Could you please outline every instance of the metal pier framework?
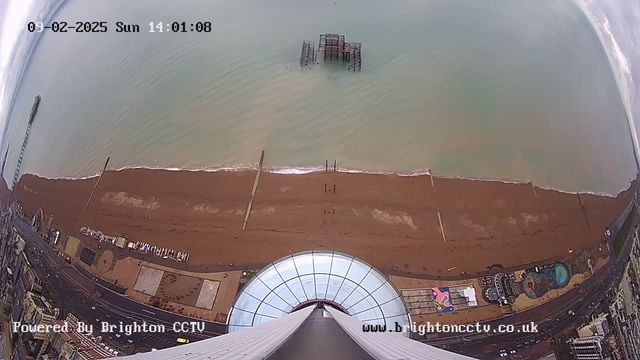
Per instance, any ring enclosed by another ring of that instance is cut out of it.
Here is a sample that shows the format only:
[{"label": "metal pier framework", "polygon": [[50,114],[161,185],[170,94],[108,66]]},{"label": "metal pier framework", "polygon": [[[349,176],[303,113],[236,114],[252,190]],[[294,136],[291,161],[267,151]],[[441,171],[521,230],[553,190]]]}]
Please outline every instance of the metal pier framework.
[{"label": "metal pier framework", "polygon": [[350,43],[345,41],[345,35],[328,33],[320,35],[317,52],[315,51],[313,43],[307,40],[303,41],[302,49],[300,59],[300,66],[303,67],[309,64],[317,63],[317,59],[321,58],[325,61],[340,60],[349,63],[348,70],[360,71],[362,67],[361,50],[361,43],[355,42]]},{"label": "metal pier framework", "polygon": [[38,94],[35,98],[29,118],[25,136],[21,149],[18,159],[15,171],[12,185],[11,189],[14,190],[15,186],[19,179],[21,165],[23,157],[27,143],[31,127],[33,121],[40,101],[40,97]]},{"label": "metal pier framework", "polygon": [[300,60],[300,66],[303,67],[310,64],[314,64],[316,61],[316,59],[315,44],[306,40],[303,42]]}]

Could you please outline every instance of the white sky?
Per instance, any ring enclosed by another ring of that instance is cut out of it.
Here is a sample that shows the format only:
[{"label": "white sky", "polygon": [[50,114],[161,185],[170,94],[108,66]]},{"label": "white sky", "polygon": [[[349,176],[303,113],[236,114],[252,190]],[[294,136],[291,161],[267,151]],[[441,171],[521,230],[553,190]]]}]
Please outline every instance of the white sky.
[{"label": "white sky", "polygon": [[3,25],[0,34],[0,67],[4,69],[9,59],[11,52],[14,47],[18,37],[21,31],[26,31],[25,25],[27,21],[30,7],[34,4],[34,0],[9,0],[9,5],[3,20]]},{"label": "white sky", "polygon": [[[0,30],[0,107],[4,105],[6,93],[6,87],[8,64],[21,31],[26,31],[25,25],[28,19],[29,11],[35,0],[8,0],[9,4],[6,7],[6,12],[3,16],[2,22],[0,22],[1,29]],[[1,114],[3,109],[0,109]]]}]

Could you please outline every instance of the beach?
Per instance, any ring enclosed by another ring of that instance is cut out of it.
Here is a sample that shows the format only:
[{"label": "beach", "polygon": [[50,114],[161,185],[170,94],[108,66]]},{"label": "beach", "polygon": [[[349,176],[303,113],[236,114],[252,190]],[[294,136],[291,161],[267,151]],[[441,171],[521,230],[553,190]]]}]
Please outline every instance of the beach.
[{"label": "beach", "polygon": [[603,232],[624,210],[633,196],[636,182],[616,197],[587,194],[575,194],[534,187],[530,184],[433,177],[428,175],[410,176],[347,173],[328,171],[291,175],[262,172],[246,230],[242,230],[256,171],[222,171],[214,172],[129,169],[106,172],[87,210],[82,211],[97,179],[48,179],[26,174],[20,179],[16,194],[26,212],[31,213],[42,207],[45,222],[77,236],[82,226],[100,230],[109,235],[124,234],[133,242],[139,241],[190,253],[187,269],[204,271],[230,265],[258,269],[289,254],[307,250],[329,250],[343,252],[357,257],[386,272],[434,276],[458,275],[462,272],[479,273],[494,263],[509,268],[549,259],[566,258],[603,240]]}]

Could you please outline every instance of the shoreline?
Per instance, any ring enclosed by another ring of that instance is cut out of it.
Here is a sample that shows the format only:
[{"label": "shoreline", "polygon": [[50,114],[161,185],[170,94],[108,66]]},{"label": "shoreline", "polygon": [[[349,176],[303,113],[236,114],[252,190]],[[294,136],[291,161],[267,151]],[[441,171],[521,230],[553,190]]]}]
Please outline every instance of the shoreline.
[{"label": "shoreline", "polygon": [[[508,184],[519,184],[526,185],[532,183],[532,181],[526,180],[517,180],[502,178],[488,178],[460,175],[432,174],[427,170],[417,170],[404,172],[360,170],[347,168],[337,167],[336,173],[372,175],[380,175],[408,177],[433,176],[434,179],[455,179],[485,182],[494,182]],[[208,173],[229,172],[236,172],[257,171],[258,165],[250,166],[239,165],[237,166],[218,166],[203,168],[156,167],[152,166],[126,166],[114,169],[109,169],[105,172],[120,172],[130,170],[157,170],[171,172]],[[302,175],[329,172],[333,172],[331,165],[327,172],[323,166],[308,166],[294,167],[275,165],[268,167],[263,167],[262,171],[267,173],[283,175]],[[533,184],[536,188],[569,194],[580,195],[589,195],[604,196],[614,198],[620,193],[628,189],[628,187],[618,190],[618,194],[587,190],[581,190],[575,191],[562,189],[551,186],[541,186]],[[22,176],[29,175],[50,180],[87,180],[100,177],[101,170],[92,175],[75,177],[71,176],[46,177],[35,172],[25,172]]]},{"label": "shoreline", "polygon": [[449,275],[446,269],[456,266],[456,272],[478,273],[495,263],[508,268],[559,257],[569,257],[568,249],[576,253],[603,240],[603,229],[613,223],[633,198],[636,181],[615,198],[590,194],[571,194],[532,186],[528,183],[509,183],[436,177],[433,186],[429,175],[408,176],[321,171],[294,176],[265,172],[261,176],[247,229],[243,231],[242,227],[256,171],[225,171],[211,172],[130,169],[106,172],[86,212],[81,211],[95,183],[93,178],[81,180],[47,179],[25,174],[18,184],[16,193],[25,211],[32,213],[42,207],[45,222],[87,241],[78,231],[81,226],[129,236],[130,241],[140,241],[191,253],[187,267],[202,268],[222,266],[231,263],[239,267],[245,264],[267,264],[289,254],[307,250],[334,250],[355,256],[378,268],[433,275]]}]

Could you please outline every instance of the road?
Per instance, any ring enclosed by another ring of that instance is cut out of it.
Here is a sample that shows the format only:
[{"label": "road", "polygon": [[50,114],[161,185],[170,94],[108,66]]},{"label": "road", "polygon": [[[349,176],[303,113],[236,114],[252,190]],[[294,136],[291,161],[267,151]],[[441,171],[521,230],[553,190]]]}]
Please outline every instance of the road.
[{"label": "road", "polygon": [[[105,321],[115,324],[129,324],[133,322],[165,325],[169,329],[167,333],[123,335],[119,338],[107,333],[104,336],[121,347],[127,347],[128,352],[164,348],[176,345],[176,337],[184,337],[193,341],[226,333],[225,325],[205,321],[205,331],[201,334],[190,333],[186,334],[175,333],[170,330],[174,322],[200,321],[200,320],[172,313],[133,301],[98,284],[83,275],[62,259],[52,247],[37,235],[24,219],[12,222],[28,245],[25,251],[34,264],[37,273],[41,278],[59,297],[60,308],[73,309],[73,313],[81,319],[95,323]],[[618,284],[628,260],[632,241],[628,239],[620,256],[606,264],[603,268],[576,288],[559,297],[533,309],[484,323],[495,329],[500,325],[517,325],[534,321],[538,326],[538,333],[526,335],[516,333],[508,334],[491,333],[487,334],[442,334],[436,339],[422,339],[421,341],[459,353],[484,359],[491,359],[499,357],[498,350],[512,348],[516,350],[524,349],[537,341],[549,338],[560,332],[590,313],[604,298],[609,289]],[[103,295],[96,301],[90,297],[97,290]]]},{"label": "road", "polygon": [[633,241],[634,225],[619,257],[611,261],[580,285],[561,296],[535,308],[514,315],[483,323],[490,325],[492,329],[496,329],[500,325],[517,325],[529,323],[533,320],[538,326],[538,333],[527,335],[520,333],[502,333],[473,335],[465,334],[447,334],[448,336],[423,341],[431,345],[443,347],[455,352],[483,359],[491,359],[499,357],[499,349],[513,349],[517,351],[527,348],[538,340],[543,340],[552,337],[592,312],[595,307],[602,302],[607,295],[608,291],[619,284],[628,260]]},{"label": "road", "polygon": [[[14,220],[13,224],[26,243],[25,251],[36,272],[45,286],[58,296],[56,304],[63,310],[69,310],[80,319],[85,322],[94,324],[94,336],[98,335],[99,323],[104,321],[115,325],[121,324],[145,323],[165,326],[167,333],[135,333],[128,336],[124,334],[117,336],[111,333],[101,334],[104,340],[108,339],[122,349],[129,353],[136,351],[147,351],[153,348],[159,349],[177,345],[176,338],[181,337],[195,341],[219,335],[226,333],[226,325],[201,320],[169,312],[137,302],[114,292],[94,282],[83,275],[60,257],[55,249],[42,239],[25,221]],[[172,331],[174,322],[203,322],[205,328],[201,335],[199,332],[177,333]],[[91,298],[96,291],[102,295],[99,299]]]}]

